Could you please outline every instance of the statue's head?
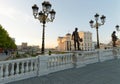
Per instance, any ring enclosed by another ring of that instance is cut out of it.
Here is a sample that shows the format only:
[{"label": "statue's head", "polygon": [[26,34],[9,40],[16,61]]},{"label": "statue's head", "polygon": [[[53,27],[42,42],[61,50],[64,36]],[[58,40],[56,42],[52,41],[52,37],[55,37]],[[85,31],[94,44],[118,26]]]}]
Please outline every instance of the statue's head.
[{"label": "statue's head", "polygon": [[116,31],[113,31],[113,33],[116,33]]},{"label": "statue's head", "polygon": [[76,27],[75,30],[76,31],[79,29]]}]

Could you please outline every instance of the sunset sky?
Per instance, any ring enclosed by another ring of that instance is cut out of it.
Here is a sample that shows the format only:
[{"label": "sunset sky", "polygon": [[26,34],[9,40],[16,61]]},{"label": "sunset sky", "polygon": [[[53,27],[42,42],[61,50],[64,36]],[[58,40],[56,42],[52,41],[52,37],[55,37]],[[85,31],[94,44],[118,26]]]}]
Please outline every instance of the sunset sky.
[{"label": "sunset sky", "polygon": [[[100,42],[107,43],[110,41],[111,41],[111,34],[114,30],[115,32],[115,27],[117,24],[120,25],[120,0],[48,0],[52,5],[52,10],[53,8],[56,12],[55,20],[52,23],[50,22],[46,24],[45,33],[45,46],[49,48],[49,47],[53,47],[57,46],[57,40],[58,36],[65,36],[66,33],[71,33],[73,32],[75,27],[78,27],[79,31],[89,31],[93,33],[93,41],[96,41],[96,30],[91,28],[89,24],[89,22],[92,18],[94,21],[94,16],[97,12],[101,17],[101,15],[105,15],[106,17],[106,23],[102,26],[99,29],[99,36]],[[15,38],[17,46],[18,45],[19,45],[23,42],[27,42],[29,46],[30,45],[39,45],[41,48],[42,36],[42,24],[36,19],[34,19],[31,6],[32,7],[35,4],[37,4],[39,8],[39,11],[41,11],[42,7],[41,3],[45,0],[0,0],[0,23],[8,32],[11,37]],[[117,32],[118,37],[120,38],[120,32]]]}]

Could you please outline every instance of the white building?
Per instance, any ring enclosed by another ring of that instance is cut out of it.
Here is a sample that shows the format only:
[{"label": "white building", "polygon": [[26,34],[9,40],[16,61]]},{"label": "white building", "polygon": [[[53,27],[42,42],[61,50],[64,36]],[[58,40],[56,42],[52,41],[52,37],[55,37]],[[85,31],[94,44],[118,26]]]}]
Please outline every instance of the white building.
[{"label": "white building", "polygon": [[90,51],[92,50],[92,33],[88,31],[89,32],[80,31],[79,34],[80,38],[84,39],[83,40],[80,44],[80,46],[81,50]]},{"label": "white building", "polygon": [[57,42],[58,40],[58,50],[61,51],[70,51],[71,49],[71,44],[72,40],[71,42],[72,37],[70,33],[68,33],[68,35],[67,33],[65,37],[58,37]]},{"label": "white building", "polygon": [[[74,41],[72,40],[72,36],[69,32],[68,34],[65,35],[67,36],[62,37],[58,37],[57,42],[58,40],[58,50],[61,51],[69,51],[74,50]],[[80,39],[81,37],[83,40],[84,41],[80,43],[80,46],[81,50],[85,50],[88,51],[92,50],[92,33],[90,32],[81,32],[83,31],[79,32]]]}]

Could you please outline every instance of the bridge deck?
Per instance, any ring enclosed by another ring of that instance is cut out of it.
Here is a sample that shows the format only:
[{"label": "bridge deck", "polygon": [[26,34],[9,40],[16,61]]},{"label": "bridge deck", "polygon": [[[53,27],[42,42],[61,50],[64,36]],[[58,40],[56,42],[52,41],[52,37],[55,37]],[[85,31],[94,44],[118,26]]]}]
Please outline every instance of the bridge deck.
[{"label": "bridge deck", "polygon": [[31,78],[19,81],[8,83],[6,84],[120,84],[120,60],[110,60],[112,61],[108,61],[100,63],[90,64],[85,67],[76,69],[72,69],[61,71],[47,75],[48,76],[43,76],[39,77]]}]

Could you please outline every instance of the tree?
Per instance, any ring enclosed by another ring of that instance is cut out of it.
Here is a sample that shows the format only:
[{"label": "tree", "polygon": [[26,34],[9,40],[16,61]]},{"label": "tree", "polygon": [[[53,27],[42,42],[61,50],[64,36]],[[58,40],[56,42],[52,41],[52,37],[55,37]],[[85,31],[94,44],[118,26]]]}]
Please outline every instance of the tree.
[{"label": "tree", "polygon": [[7,49],[16,49],[17,47],[15,43],[12,38],[11,38],[6,30],[0,25],[0,48]]}]

